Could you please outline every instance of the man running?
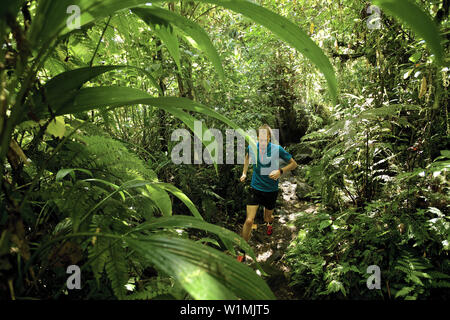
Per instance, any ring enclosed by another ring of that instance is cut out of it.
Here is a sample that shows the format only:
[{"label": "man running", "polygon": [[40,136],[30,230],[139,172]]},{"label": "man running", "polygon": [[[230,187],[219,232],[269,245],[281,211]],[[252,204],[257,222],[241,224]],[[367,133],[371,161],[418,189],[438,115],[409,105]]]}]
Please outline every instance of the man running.
[{"label": "man running", "polygon": [[[260,205],[264,206],[264,221],[266,222],[268,235],[272,235],[272,223],[274,219],[273,214],[279,190],[278,187],[278,180],[283,172],[291,171],[297,167],[297,164],[290,154],[280,146],[270,142],[272,135],[271,129],[267,124],[263,124],[258,130],[257,157],[254,152],[248,146],[245,158],[243,172],[240,181],[244,182],[246,178],[249,164],[249,158],[252,157],[253,169],[250,192],[246,207],[247,215],[242,231],[242,237],[248,242],[250,237],[255,216]],[[280,158],[289,164],[280,169],[279,163]],[[243,261],[246,254],[238,255],[238,261]]]}]

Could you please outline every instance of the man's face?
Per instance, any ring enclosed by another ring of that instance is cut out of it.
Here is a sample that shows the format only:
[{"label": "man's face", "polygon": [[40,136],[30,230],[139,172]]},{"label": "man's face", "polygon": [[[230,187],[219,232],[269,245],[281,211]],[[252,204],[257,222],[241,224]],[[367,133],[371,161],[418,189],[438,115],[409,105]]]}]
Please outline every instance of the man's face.
[{"label": "man's face", "polygon": [[259,131],[258,142],[259,140],[259,145],[261,148],[265,148],[268,144],[270,140],[270,136],[267,131],[267,130],[262,129]]}]

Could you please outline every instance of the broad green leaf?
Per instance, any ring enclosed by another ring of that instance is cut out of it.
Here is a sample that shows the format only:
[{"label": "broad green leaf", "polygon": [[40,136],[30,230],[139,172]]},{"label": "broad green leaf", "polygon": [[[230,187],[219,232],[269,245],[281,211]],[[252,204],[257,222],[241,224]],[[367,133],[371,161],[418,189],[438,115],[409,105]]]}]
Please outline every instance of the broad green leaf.
[{"label": "broad green leaf", "polygon": [[164,216],[171,216],[172,214],[172,205],[171,200],[169,196],[166,191],[162,190],[159,188],[149,184],[146,184],[146,194],[148,191],[148,197],[154,201],[154,202],[159,209],[160,209]]},{"label": "broad green leaf", "polygon": [[[164,106],[171,106],[180,109],[191,111],[209,116],[219,120],[228,125],[232,128],[239,134],[244,137],[253,149],[256,150],[256,141],[248,134],[244,131],[232,121],[227,118],[219,113],[196,102],[186,98],[170,97],[162,97],[158,98],[154,98],[150,104],[157,107],[164,109]],[[205,129],[204,133],[207,131]]]},{"label": "broad green leaf", "polygon": [[84,83],[106,72],[128,68],[131,69],[135,69],[144,74],[148,77],[153,85],[160,91],[161,89],[156,83],[156,81],[151,74],[144,70],[133,66],[95,66],[93,67],[89,67],[81,68],[64,72],[54,77],[46,83],[43,89],[44,95],[40,93],[34,97],[34,102],[33,111],[36,116],[43,117],[48,113],[48,105],[56,114],[63,106],[72,104],[74,98]]},{"label": "broad green leaf", "polygon": [[[127,242],[130,247],[137,251],[141,257],[154,264],[156,267],[175,279],[194,299],[209,300],[222,300],[237,299],[237,297],[217,279],[213,275],[207,268],[200,268],[189,259],[191,253],[185,248],[185,254],[182,255],[178,252],[173,253],[171,249],[165,248],[160,242],[150,239],[145,241],[129,240]],[[182,243],[180,248],[184,248]]]},{"label": "broad green leaf", "polygon": [[398,291],[395,295],[395,299],[396,298],[408,295],[410,292],[414,290],[414,288],[412,287],[403,287],[402,289]]},{"label": "broad green leaf", "polygon": [[[209,132],[209,128],[208,130],[201,122],[201,132],[197,132],[197,130],[195,130],[195,121],[199,121],[193,117],[179,108],[180,109],[174,108],[169,109],[171,110],[165,109],[186,124],[189,129],[194,133],[197,138],[201,140],[203,145],[208,146],[208,145],[204,140],[203,142],[203,137]],[[213,160],[213,164],[215,168],[217,174],[218,174],[218,170],[216,161]],[[164,109],[164,106],[160,107],[160,108]],[[204,149],[209,151],[208,148]]]},{"label": "broad green leaf", "polygon": [[48,106],[51,108],[52,112],[56,112],[63,106],[72,102],[78,91],[82,86],[86,82],[103,73],[117,69],[123,68],[123,66],[98,66],[100,67],[85,68],[81,68],[65,72],[62,73],[54,77],[45,84],[43,90],[43,95],[40,93],[34,97],[34,101],[33,112],[39,117],[41,117],[48,112]]},{"label": "broad green leaf", "polygon": [[35,16],[33,18],[29,38],[31,43],[36,47],[40,45],[44,47],[48,46],[49,42],[57,36],[66,26],[66,21],[70,16],[67,12],[70,5],[75,5],[79,4],[79,1],[65,0],[42,0],[38,2]]},{"label": "broad green leaf", "polygon": [[217,241],[217,240],[207,237],[203,237],[205,238],[202,238],[198,240],[196,240],[197,242],[204,243],[210,243],[218,247],[220,246],[218,242]]},{"label": "broad green leaf", "polygon": [[179,45],[177,34],[172,25],[164,18],[160,16],[152,14],[151,9],[148,10],[136,8],[132,11],[141,18],[144,22],[150,26],[152,30],[162,41],[166,46],[169,52],[173,58],[177,66],[179,71],[181,72],[180,58]]},{"label": "broad green leaf", "polygon": [[440,152],[442,156],[450,159],[450,150],[440,150]]},{"label": "broad green leaf", "polygon": [[46,92],[46,96],[47,100],[52,101],[56,100],[60,96],[64,93],[68,93],[76,89],[80,89],[83,84],[92,79],[106,72],[119,69],[126,68],[126,66],[95,66],[91,67],[86,67],[68,71],[57,75],[47,82],[44,87]]},{"label": "broad green leaf", "polygon": [[374,0],[372,3],[379,6],[387,12],[400,20],[411,28],[414,32],[425,40],[432,53],[434,54],[438,65],[443,65],[444,51],[441,42],[442,40],[439,34],[439,30],[432,18],[415,3],[409,0]]},{"label": "broad green leaf", "polygon": [[203,218],[195,206],[189,198],[180,190],[174,186],[170,184],[166,183],[161,183],[157,182],[159,183],[152,183],[151,186],[163,189],[170,192],[185,204],[193,215],[195,217],[199,219],[203,220]]},{"label": "broad green leaf", "polygon": [[3,2],[1,7],[0,5],[0,20],[3,24],[4,20],[6,23],[6,16],[10,16],[11,19],[15,19],[20,9],[26,2],[26,0],[17,0],[13,1]]},{"label": "broad green leaf", "polygon": [[[180,190],[174,186],[167,183],[163,183],[147,181],[143,180],[133,180],[122,185],[121,188],[126,189],[144,186],[145,185],[149,194],[149,198],[151,198],[166,217],[172,215],[172,208],[170,199],[167,194],[165,190],[169,191],[183,202],[188,208],[194,216],[196,221],[203,220],[203,218],[195,206],[189,198]],[[230,238],[230,233],[225,236],[218,234],[220,238],[230,252],[233,254],[235,253],[232,243],[235,242],[235,239]],[[217,231],[221,229],[213,229]],[[248,245],[246,249],[249,249]],[[246,243],[243,244],[245,247]]]},{"label": "broad green leaf", "polygon": [[421,286],[424,286],[423,282],[421,281],[419,277],[414,274],[409,274],[408,277],[410,279],[415,283]]},{"label": "broad green leaf", "polygon": [[167,192],[156,186],[154,182],[142,180],[132,180],[126,182],[120,186],[120,190],[126,190],[136,188],[145,187],[145,189],[142,189],[143,194],[152,200],[159,209],[160,209],[164,216],[172,216],[172,205],[171,200]]},{"label": "broad green leaf", "polygon": [[275,299],[275,297],[263,279],[258,276],[254,270],[219,251],[197,243],[191,240],[158,236],[152,236],[142,239],[127,238],[126,242],[144,258],[153,263],[157,267],[176,279],[195,299],[206,299],[210,300],[221,299]]},{"label": "broad green leaf", "polygon": [[[157,186],[170,192],[178,198],[188,207],[190,211],[194,216],[195,217],[201,220],[203,220],[203,218],[195,206],[189,198],[180,190],[172,185],[165,183],[155,183],[152,185]],[[235,252],[234,248],[232,244],[232,240],[226,237],[219,235],[220,238],[228,250],[233,254],[235,254]],[[217,172],[217,167],[215,163],[216,170]]]},{"label": "broad green leaf", "polygon": [[[149,198],[151,198],[166,217],[172,215],[172,210],[171,201],[165,190],[170,192],[184,203],[188,208],[193,215],[198,219],[203,220],[203,218],[195,206],[189,198],[180,190],[174,186],[167,183],[152,182],[148,181],[141,180],[137,181],[134,181],[131,185],[127,185],[127,188],[142,186],[146,185],[148,193],[150,193]],[[219,235],[220,238],[228,250],[233,254],[235,254],[234,248],[232,244],[234,242],[230,238],[225,236]]]},{"label": "broad green leaf", "polygon": [[327,227],[332,224],[332,220],[325,220],[321,222],[319,226],[320,231],[321,230]]},{"label": "broad green leaf", "polygon": [[[108,185],[116,189],[106,197],[98,203],[87,213],[81,218],[80,223],[83,221],[93,212],[116,193],[120,194],[123,200],[125,200],[124,191],[131,197],[131,195],[125,190],[136,188],[145,187],[147,188],[142,190],[143,194],[152,200],[159,209],[160,209],[164,216],[172,216],[172,207],[171,200],[167,192],[156,186],[154,186],[154,182],[147,181],[143,180],[133,180],[123,183],[120,187],[116,185],[100,179],[86,179],[83,181],[91,181],[100,182]],[[57,179],[59,178],[61,179],[71,171],[76,169],[63,169],[63,171],[57,175]],[[74,227],[74,231],[78,229]]]},{"label": "broad green leaf", "polygon": [[[242,248],[244,251],[256,261],[256,257],[252,249],[244,239],[235,233],[222,227],[211,224],[194,217],[187,216],[183,215],[178,215],[170,217],[157,218],[151,221],[142,224],[137,227],[136,230],[152,229],[161,228],[176,228],[180,227],[189,228],[194,228],[203,230],[211,232],[216,234],[222,238],[228,240]],[[257,262],[258,267],[262,270]]]},{"label": "broad green leaf", "polygon": [[35,16],[32,22],[30,36],[30,41],[35,45],[40,45],[44,46],[49,44],[55,38],[77,30],[74,23],[78,12],[68,10],[70,6],[77,6],[79,9],[79,27],[82,28],[89,24],[114,14],[119,11],[144,4],[149,1],[137,0],[40,0],[38,4]]},{"label": "broad green leaf", "polygon": [[415,53],[411,56],[410,56],[409,60],[414,63],[417,63],[421,57],[422,55],[422,53],[421,52],[417,52]]},{"label": "broad green leaf", "polygon": [[408,110],[415,111],[420,110],[420,106],[416,105],[399,105],[395,104],[397,105],[389,105],[377,108],[370,109],[362,112],[360,114],[357,118],[356,121],[360,121],[361,118],[365,118],[367,119],[379,117],[393,116],[397,116],[400,111],[404,110]]},{"label": "broad green leaf", "polygon": [[215,67],[221,79],[224,80],[224,73],[219,55],[212,44],[207,33],[199,25],[182,16],[171,11],[154,6],[151,6],[143,8],[136,8],[131,10],[145,20],[144,18],[149,15],[163,19],[194,39],[198,45],[207,55]]},{"label": "broad green leaf", "polygon": [[56,115],[59,115],[75,113],[87,111],[108,106],[112,108],[126,105],[143,104],[152,96],[145,92],[137,89],[125,87],[91,87],[89,88],[84,88],[79,90],[75,98],[71,104],[67,104],[55,112]]},{"label": "broad green leaf", "polygon": [[73,178],[71,179],[75,179],[74,169],[61,169],[57,172],[56,177],[56,181],[60,181],[61,180],[68,174]]},{"label": "broad green leaf", "polygon": [[46,131],[49,134],[59,138],[63,138],[66,130],[65,125],[64,118],[63,116],[59,116],[52,120],[49,124]]},{"label": "broad green leaf", "polygon": [[56,177],[56,181],[59,181],[63,179],[67,174],[71,174],[72,178],[75,179],[74,171],[78,171],[83,172],[91,176],[93,176],[91,172],[89,170],[80,168],[71,168],[69,169],[61,169],[57,172]]},{"label": "broad green leaf", "polygon": [[117,185],[108,181],[101,179],[93,178],[89,178],[91,179],[85,179],[82,181],[92,182],[96,182],[101,183],[107,185],[111,187],[115,190],[120,190],[120,186]]}]

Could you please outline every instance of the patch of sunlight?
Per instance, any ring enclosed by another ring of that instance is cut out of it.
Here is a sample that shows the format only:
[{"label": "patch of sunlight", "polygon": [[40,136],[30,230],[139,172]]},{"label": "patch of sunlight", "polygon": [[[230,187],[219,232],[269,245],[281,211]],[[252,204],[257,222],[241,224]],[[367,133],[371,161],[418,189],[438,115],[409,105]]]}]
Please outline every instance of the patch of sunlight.
[{"label": "patch of sunlight", "polygon": [[188,283],[192,283],[194,280],[194,279],[198,278],[204,274],[206,273],[206,272],[200,269],[199,269],[192,271],[184,276],[182,280]]},{"label": "patch of sunlight", "polygon": [[135,278],[133,277],[129,279],[128,282],[125,286],[126,290],[131,291],[135,291],[136,287],[135,282]]},{"label": "patch of sunlight", "polygon": [[310,207],[305,210],[304,211],[304,212],[309,213],[313,213],[317,210],[315,208],[311,207]]},{"label": "patch of sunlight", "polygon": [[288,273],[291,271],[290,268],[284,265],[281,265],[280,268],[283,272]]},{"label": "patch of sunlight", "polygon": [[[442,174],[440,173],[443,171],[435,171],[434,170],[433,175],[434,178]],[[444,167],[444,172],[447,171]]]},{"label": "patch of sunlight", "polygon": [[292,231],[294,231],[297,227],[296,228],[295,222],[289,222],[291,223],[287,223],[286,226]]},{"label": "patch of sunlight", "polygon": [[112,39],[116,42],[119,43],[124,43],[124,39],[121,38],[120,35],[114,35],[116,36]]},{"label": "patch of sunlight", "polygon": [[260,262],[265,262],[273,253],[272,249],[270,249],[267,251],[262,253],[257,256],[257,261]]},{"label": "patch of sunlight", "polygon": [[[235,298],[235,295],[219,281],[206,271],[196,266],[189,263],[183,263],[177,267],[175,272],[180,281],[183,286],[195,299],[204,300],[218,299],[219,300]],[[215,268],[221,268],[218,264]]]},{"label": "patch of sunlight", "polygon": [[135,287],[135,285],[133,284],[126,284],[125,286],[128,291],[134,291]]}]

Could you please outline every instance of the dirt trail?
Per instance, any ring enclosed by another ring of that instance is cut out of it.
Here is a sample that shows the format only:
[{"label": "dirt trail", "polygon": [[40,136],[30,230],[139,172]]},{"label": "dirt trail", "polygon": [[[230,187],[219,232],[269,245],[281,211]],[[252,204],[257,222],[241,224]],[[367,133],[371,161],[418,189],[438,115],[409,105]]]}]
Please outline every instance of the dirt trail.
[{"label": "dirt trail", "polygon": [[[298,213],[304,211],[312,213],[316,211],[316,206],[310,202],[300,201],[296,194],[297,183],[294,177],[290,177],[280,182],[280,193],[274,215],[275,219],[273,223],[273,234],[269,236],[266,233],[266,227],[263,220],[262,206],[259,210],[255,219],[255,224],[257,224],[257,229],[253,230],[249,242],[255,253],[257,260],[265,272],[270,276],[264,277],[277,299],[284,300],[293,300],[302,298],[289,286],[289,279],[290,271],[285,258],[288,246],[297,235],[298,231],[294,224],[294,222]],[[246,264],[254,266],[254,262],[252,258],[247,256]]]}]

